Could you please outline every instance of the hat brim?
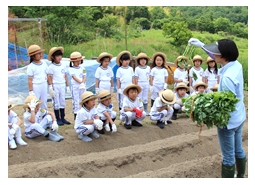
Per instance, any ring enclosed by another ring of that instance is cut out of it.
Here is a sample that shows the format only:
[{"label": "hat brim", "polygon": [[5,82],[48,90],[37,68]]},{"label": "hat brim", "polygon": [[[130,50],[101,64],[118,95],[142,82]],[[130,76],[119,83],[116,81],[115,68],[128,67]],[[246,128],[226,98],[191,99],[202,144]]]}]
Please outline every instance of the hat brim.
[{"label": "hat brim", "polygon": [[[26,103],[23,107],[24,108],[28,108],[29,107]],[[40,105],[43,101],[42,100],[38,100],[39,103],[37,104]]]},{"label": "hat brim", "polygon": [[109,54],[105,54],[103,55],[98,57],[97,60],[98,63],[101,63],[100,60],[105,57],[109,57],[110,59],[110,61],[113,57],[113,55]]},{"label": "hat brim", "polygon": [[85,58],[85,56],[82,56],[82,58],[75,60],[68,59],[68,61],[72,62],[71,61],[73,62],[76,61],[79,61]]},{"label": "hat brim", "polygon": [[216,55],[221,55],[220,50],[219,52],[218,45],[216,44],[212,44],[210,45],[206,45],[202,46],[203,49],[208,52]]},{"label": "hat brim", "polygon": [[203,84],[199,83],[197,83],[197,84],[193,86],[193,90],[194,88],[197,92],[197,87],[200,86],[205,86],[205,90],[208,86],[208,85],[204,83]]},{"label": "hat brim", "polygon": [[62,47],[56,47],[55,49],[51,50],[50,51],[47,57],[47,60],[50,61],[52,60],[51,57],[53,53],[59,50],[63,53],[64,53],[64,48]]},{"label": "hat brim", "polygon": [[173,90],[177,92],[179,88],[186,88],[188,92],[190,89],[188,86],[178,86],[178,85],[174,88],[175,89]]},{"label": "hat brim", "polygon": [[41,53],[45,51],[46,50],[42,49],[41,50],[30,55],[25,56],[27,57],[32,56],[36,54]]},{"label": "hat brim", "polygon": [[166,104],[172,105],[172,104],[176,103],[177,98],[176,97],[174,93],[174,97],[172,101],[170,102],[165,100],[163,96],[162,98],[163,92],[166,91],[162,89],[159,93],[159,97],[161,98],[161,102],[162,101]]},{"label": "hat brim", "polygon": [[138,62],[138,59],[144,58],[147,59],[148,63],[150,60],[151,59],[147,56],[139,56],[141,57],[136,57],[135,60],[135,62]]},{"label": "hat brim", "polygon": [[[99,99],[98,102],[100,102],[106,100],[114,96],[115,94],[114,92],[113,94],[109,94],[111,95],[106,97],[107,98]],[[100,98],[99,95],[98,97]]]},{"label": "hat brim", "polygon": [[207,60],[205,63],[207,66],[209,62],[212,61],[216,61],[213,59],[209,59],[211,60]]},{"label": "hat brim", "polygon": [[137,88],[138,92],[138,95],[140,93],[142,89],[141,88],[139,85],[135,85],[133,84],[128,86],[124,89],[123,94],[127,96],[128,96],[127,91],[132,88]]},{"label": "hat brim", "polygon": [[97,99],[99,97],[97,96],[93,96],[89,98],[87,98],[85,99],[80,102],[80,105],[84,104],[83,103],[92,99]]},{"label": "hat brim", "polygon": [[128,54],[130,58],[130,61],[132,57],[130,52],[128,51],[123,51],[117,55],[116,62],[119,67],[120,65],[120,61],[119,61],[121,56],[124,54]]},{"label": "hat brim", "polygon": [[166,62],[167,58],[165,54],[161,52],[156,52],[158,53],[153,54],[152,59],[152,63],[154,61],[155,57],[159,55],[162,56],[163,56],[164,60],[164,65]]},{"label": "hat brim", "polygon": [[11,106],[12,107],[8,108],[8,111],[12,109],[12,108],[16,106],[15,104],[11,104]]}]

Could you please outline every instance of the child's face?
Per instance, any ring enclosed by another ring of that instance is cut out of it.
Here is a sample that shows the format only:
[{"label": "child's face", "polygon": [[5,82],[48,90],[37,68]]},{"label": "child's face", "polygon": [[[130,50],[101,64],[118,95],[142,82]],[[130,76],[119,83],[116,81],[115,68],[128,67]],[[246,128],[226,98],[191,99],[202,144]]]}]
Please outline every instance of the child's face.
[{"label": "child's face", "polygon": [[187,90],[185,89],[178,89],[177,92],[179,97],[182,97],[186,94]]},{"label": "child's face", "polygon": [[110,59],[108,58],[104,58],[104,60],[102,62],[102,66],[103,68],[107,68],[110,63]]},{"label": "child's face", "polygon": [[92,99],[90,100],[86,103],[84,103],[86,108],[91,109],[95,106],[95,99]]},{"label": "child's face", "polygon": [[32,56],[33,58],[33,60],[34,62],[42,60],[41,59],[41,53],[37,53],[39,54],[36,54]]},{"label": "child's face", "polygon": [[211,61],[207,64],[211,67],[209,68],[215,68],[216,63],[214,62],[216,61]]},{"label": "child's face", "polygon": [[137,98],[138,94],[138,90],[136,89],[130,89],[128,92],[128,97],[133,101]]},{"label": "child's face", "polygon": [[145,58],[141,58],[140,60],[139,58],[139,62],[141,66],[145,66],[147,61]]},{"label": "child's face", "polygon": [[129,65],[130,61],[130,59],[126,60],[120,60],[120,62],[121,62],[123,67],[127,67]]},{"label": "child's face", "polygon": [[112,101],[110,97],[109,99],[101,101],[102,104],[106,106],[109,106],[110,105]]},{"label": "child's face", "polygon": [[217,89],[214,89],[211,91],[216,92],[217,92]]},{"label": "child's face", "polygon": [[80,63],[81,65],[81,60],[77,61],[73,61],[74,67],[79,67]]},{"label": "child's face", "polygon": [[10,110],[8,110],[8,116],[10,114]]},{"label": "child's face", "polygon": [[55,59],[52,57],[53,58],[55,63],[58,64],[59,64],[62,59],[62,55],[58,55],[54,57],[56,58]]},{"label": "child's face", "polygon": [[39,111],[40,107],[40,105],[38,104],[35,109],[35,113],[37,113]]},{"label": "child's face", "polygon": [[194,64],[195,67],[199,67],[201,64],[201,60],[196,60],[195,59]]},{"label": "child's face", "polygon": [[197,89],[198,92],[200,93],[204,93],[205,87],[203,86],[199,86]]},{"label": "child's face", "polygon": [[155,60],[156,65],[157,67],[161,67],[164,61],[163,60],[160,56],[157,56]]}]

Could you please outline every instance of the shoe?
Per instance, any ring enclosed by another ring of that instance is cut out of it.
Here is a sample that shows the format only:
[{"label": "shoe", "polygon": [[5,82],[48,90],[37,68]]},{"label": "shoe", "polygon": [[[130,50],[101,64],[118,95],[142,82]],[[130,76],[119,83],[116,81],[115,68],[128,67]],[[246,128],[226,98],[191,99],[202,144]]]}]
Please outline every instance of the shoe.
[{"label": "shoe", "polygon": [[74,120],[76,120],[76,118],[77,114],[74,114]]},{"label": "shoe", "polygon": [[164,128],[164,126],[163,122],[162,122],[158,120],[156,124],[156,125],[162,129]]},{"label": "shoe", "polygon": [[78,138],[84,141],[88,142],[92,141],[92,139],[86,135],[83,135],[81,132],[78,136]]},{"label": "shoe", "polygon": [[104,129],[100,130],[98,130],[96,131],[100,134],[105,134]]},{"label": "shoe", "polygon": [[222,170],[221,174],[222,178],[234,178],[235,172],[235,164],[231,166],[227,166],[223,164],[222,165]]},{"label": "shoe", "polygon": [[65,115],[65,109],[63,108],[64,109],[60,108],[60,112],[61,120],[64,124],[70,125],[71,123],[68,121],[64,119]]},{"label": "shoe", "polygon": [[125,124],[124,123],[124,127],[127,129],[132,129],[131,125]]},{"label": "shoe", "polygon": [[57,122],[57,123],[59,126],[63,126],[64,124],[60,118],[59,115],[59,110],[54,110],[55,115]]},{"label": "shoe", "polygon": [[17,147],[17,146],[14,139],[13,139],[9,141],[9,145],[10,149],[16,149]]},{"label": "shoe", "polygon": [[177,118],[177,115],[178,109],[174,109],[174,112],[171,119],[174,120],[178,119]]},{"label": "shoe", "polygon": [[16,140],[17,144],[22,145],[27,145],[27,143],[20,137],[18,138],[16,138]]},{"label": "shoe", "polygon": [[236,158],[236,164],[237,174],[237,178],[244,178],[246,168],[246,164],[247,160],[245,156],[244,158]]},{"label": "shoe", "polygon": [[144,108],[145,113],[146,111],[146,116],[149,116],[150,114],[148,111],[147,106],[148,108],[148,104],[143,104]]},{"label": "shoe", "polygon": [[135,120],[133,120],[131,124],[132,124],[132,126],[142,127],[143,125],[138,122]]},{"label": "shoe", "polygon": [[63,141],[64,137],[60,135],[60,134],[55,131],[52,131],[51,129],[51,134],[52,134],[60,138],[61,141],[62,139]]},{"label": "shoe", "polygon": [[48,140],[56,142],[60,141],[60,137],[59,137],[48,132],[48,134],[44,137],[47,137]]},{"label": "shoe", "polygon": [[153,105],[155,100],[152,100],[151,98],[151,108]]},{"label": "shoe", "polygon": [[167,124],[171,124],[172,122],[173,121],[167,120]]},{"label": "shoe", "polygon": [[95,138],[99,138],[100,137],[95,131],[95,130],[90,134]]}]

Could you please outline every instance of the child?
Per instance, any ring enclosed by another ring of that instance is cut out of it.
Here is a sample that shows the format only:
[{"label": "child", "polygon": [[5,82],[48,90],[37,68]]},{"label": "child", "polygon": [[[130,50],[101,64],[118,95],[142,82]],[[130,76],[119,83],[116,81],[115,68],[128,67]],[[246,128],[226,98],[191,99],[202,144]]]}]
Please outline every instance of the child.
[{"label": "child", "polygon": [[189,90],[189,88],[185,83],[181,82],[182,83],[178,83],[178,85],[174,88],[175,94],[177,98],[177,100],[175,104],[173,106],[174,111],[173,115],[171,119],[174,120],[178,119],[177,118],[177,113],[181,113],[182,112],[182,108],[183,106],[182,99],[180,98],[185,98],[189,95],[187,93]]},{"label": "child", "polygon": [[[27,144],[21,137],[21,130],[20,126],[22,123],[21,121],[15,112],[11,110],[15,105],[10,103],[10,101],[8,101],[8,141],[10,149],[16,149],[17,147],[16,143],[20,145],[27,145]],[[15,140],[14,139],[15,136]],[[16,142],[14,141],[16,140]]]},{"label": "child", "polygon": [[[58,129],[58,125],[55,118],[54,113],[48,111],[44,109],[40,108],[40,104],[42,104],[42,101],[37,99],[35,96],[29,95],[25,100],[25,104],[23,107],[24,109],[28,108],[28,112],[27,110],[23,115],[24,119],[25,131],[25,136],[29,138],[34,138],[43,135],[48,139],[51,141],[57,142],[65,138],[57,133]],[[46,128],[50,128],[51,132],[46,131]]]},{"label": "child", "polygon": [[[184,62],[185,60],[187,64],[189,60],[187,57],[182,56],[178,56],[174,63],[177,67],[177,68],[174,72],[174,83],[175,81],[174,87],[176,87],[179,83],[183,82],[188,85],[189,81],[188,80],[188,74],[186,70],[184,68]],[[182,66],[179,66],[180,63],[182,63]],[[179,62],[177,61],[182,60]]]},{"label": "child", "polygon": [[65,98],[65,90],[66,88],[66,93],[70,93],[68,78],[66,73],[66,69],[65,65],[61,63],[62,57],[64,51],[63,47],[54,47],[50,49],[47,59],[53,63],[49,66],[49,93],[52,97],[52,100],[55,116],[57,120],[57,124],[59,125],[70,124],[70,122],[64,119],[65,115],[65,105],[66,107]]},{"label": "child", "polygon": [[167,124],[171,124],[172,122],[167,120],[171,117],[172,113],[173,115],[173,110],[171,106],[170,105],[174,104],[176,101],[176,97],[174,93],[170,90],[166,89],[168,90],[161,90],[159,93],[159,97],[156,98],[154,103],[151,109],[150,118],[152,120],[157,121],[156,125],[162,129],[164,128],[164,123]]},{"label": "child", "polygon": [[[189,83],[190,89],[190,93],[193,93],[194,89],[192,87],[197,84],[195,83],[202,82],[203,80],[203,76],[204,72],[203,68],[200,67],[200,66],[204,61],[204,59],[199,55],[195,55],[192,60],[193,64],[194,62],[194,67],[192,67],[189,73],[189,78],[190,76]],[[197,80],[195,80],[193,76],[193,71],[196,74],[197,78]]]},{"label": "child", "polygon": [[208,85],[206,83],[202,82],[198,82],[197,84],[193,86],[194,92],[190,95],[195,95],[199,93],[205,93],[205,89],[207,89]]},{"label": "child", "polygon": [[[116,112],[112,110],[113,106],[111,103],[111,97],[115,94],[109,94],[111,93],[107,90],[102,90],[99,94],[99,98],[98,102],[99,102],[97,109],[98,115],[100,120],[102,120],[104,124],[102,125],[105,126],[105,130],[109,132],[109,131],[116,132],[117,130],[117,128],[114,122],[116,118],[117,114]],[[104,134],[104,130],[103,129],[98,131],[100,134]],[[109,124],[110,122],[110,126]]]},{"label": "child", "polygon": [[71,53],[69,61],[70,61],[69,74],[72,78],[71,79],[71,92],[73,103],[73,105],[74,121],[79,110],[79,103],[81,100],[81,96],[86,90],[86,84],[85,86],[86,80],[86,70],[85,68],[80,66],[83,62],[83,58],[84,60],[85,56],[82,56],[80,52],[75,52]]},{"label": "child", "polygon": [[132,121],[132,126],[135,126],[142,127],[142,123],[141,125],[142,120],[146,117],[146,114],[144,110],[143,112],[143,106],[142,101],[138,96],[138,95],[141,91],[141,87],[137,85],[131,84],[124,89],[124,90],[123,94],[126,95],[123,100],[123,105],[121,110],[120,119],[120,120],[124,122],[124,126],[126,129],[130,129],[132,128],[130,124],[131,124]]},{"label": "child", "polygon": [[107,90],[111,92],[112,93],[114,92],[113,81],[114,74],[113,73],[112,68],[108,66],[110,64],[110,60],[111,60],[113,56],[112,55],[107,53],[108,52],[102,52],[97,59],[97,62],[101,63],[99,67],[97,69],[95,75],[96,80],[95,87],[95,91],[97,95],[103,90]]},{"label": "child", "polygon": [[158,52],[159,53],[155,53],[152,57],[152,62],[153,62],[151,66],[152,68],[150,75],[150,87],[149,87],[151,95],[151,107],[152,107],[155,100],[158,96],[159,91],[160,91],[167,88],[168,74],[166,67],[165,69],[165,64],[167,59],[166,55],[164,53]]},{"label": "child", "polygon": [[213,86],[214,87],[209,89],[213,92],[217,92],[218,90],[218,88],[219,84],[216,84]]},{"label": "child", "polygon": [[135,69],[135,84],[140,86],[142,89],[141,93],[139,93],[138,97],[142,100],[144,108],[144,112],[145,111],[147,116],[149,115],[148,108],[147,110],[148,102],[149,84],[150,67],[148,66],[147,65],[147,64],[150,59],[145,53],[139,53],[135,60],[138,64],[138,65]]},{"label": "child", "polygon": [[118,96],[117,96],[119,103],[119,111],[123,105],[123,99],[125,96],[123,93],[124,89],[130,84],[134,84],[134,72],[132,67],[128,66],[130,62],[131,57],[131,53],[128,51],[121,51],[123,52],[119,53],[116,59],[116,62],[119,67],[117,70],[116,76],[117,82],[117,90]]},{"label": "child", "polygon": [[80,103],[81,107],[82,106],[80,110],[78,111],[77,116],[75,120],[75,123],[74,128],[77,134],[78,133],[79,134],[78,137],[80,139],[87,142],[91,141],[93,140],[89,137],[87,136],[90,134],[95,138],[99,138],[99,135],[95,132],[95,128],[99,130],[102,130],[103,126],[103,123],[100,119],[99,121],[99,117],[97,114],[97,110],[95,107],[95,99],[98,97],[88,90],[81,95],[82,100]]},{"label": "child", "polygon": [[40,61],[41,59],[41,55],[44,51],[44,48],[43,50],[37,45],[30,45],[28,49],[28,53],[27,57],[31,56],[30,57],[30,64],[27,69],[28,80],[29,94],[29,95],[33,95],[43,102],[41,107],[46,110],[47,110],[47,89],[48,69],[48,65],[44,62]]},{"label": "child", "polygon": [[203,79],[205,79],[205,83],[208,84],[208,87],[207,93],[213,92],[208,88],[211,88],[216,84],[219,84],[219,81],[220,79],[218,70],[217,65],[214,59],[213,60],[210,56],[207,58],[206,65],[208,65],[208,67],[205,71],[205,75],[204,73],[205,78]]}]

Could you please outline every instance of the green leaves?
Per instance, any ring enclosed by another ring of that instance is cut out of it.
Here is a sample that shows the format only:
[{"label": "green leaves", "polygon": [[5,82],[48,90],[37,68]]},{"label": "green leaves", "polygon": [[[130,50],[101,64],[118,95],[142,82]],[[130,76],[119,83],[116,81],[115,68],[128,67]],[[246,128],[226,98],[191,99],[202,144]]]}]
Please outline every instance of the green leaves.
[{"label": "green leaves", "polygon": [[195,81],[196,81],[198,77],[197,76],[195,72],[193,70],[193,77]]}]

